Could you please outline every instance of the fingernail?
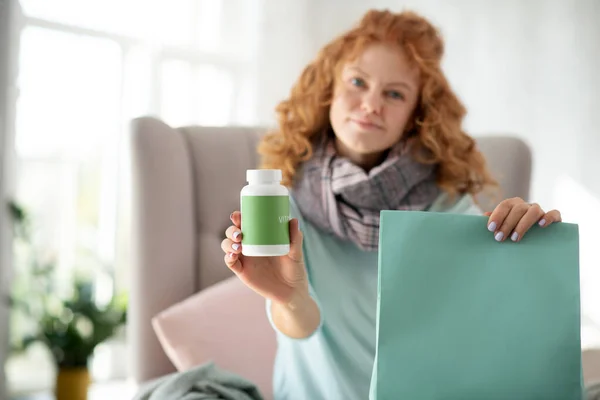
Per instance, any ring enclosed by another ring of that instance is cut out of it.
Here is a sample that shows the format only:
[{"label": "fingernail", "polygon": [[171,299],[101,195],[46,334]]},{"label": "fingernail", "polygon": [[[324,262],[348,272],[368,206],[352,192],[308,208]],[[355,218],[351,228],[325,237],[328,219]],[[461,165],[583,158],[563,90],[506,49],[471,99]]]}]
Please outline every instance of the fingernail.
[{"label": "fingernail", "polygon": [[239,237],[240,233],[241,232],[238,231],[234,232],[233,237],[235,239],[237,239]]},{"label": "fingernail", "polygon": [[240,245],[237,243],[236,243],[232,245],[232,249],[236,251],[239,249]]},{"label": "fingernail", "polygon": [[488,226],[488,230],[491,232],[495,231],[497,226],[495,222],[491,222]]},{"label": "fingernail", "polygon": [[498,232],[495,236],[495,240],[499,242],[502,241],[502,240],[504,236],[503,232]]},{"label": "fingernail", "polygon": [[233,217],[233,213],[231,213],[230,215],[230,219],[231,221]]},{"label": "fingernail", "polygon": [[235,254],[233,253],[229,253],[228,257],[229,255],[229,258],[234,258]]},{"label": "fingernail", "polygon": [[516,232],[514,232],[511,237],[511,239],[514,243],[515,242],[518,240],[519,236],[520,235]]},{"label": "fingernail", "polygon": [[543,227],[546,223],[546,220],[545,219],[541,219],[538,224]]}]

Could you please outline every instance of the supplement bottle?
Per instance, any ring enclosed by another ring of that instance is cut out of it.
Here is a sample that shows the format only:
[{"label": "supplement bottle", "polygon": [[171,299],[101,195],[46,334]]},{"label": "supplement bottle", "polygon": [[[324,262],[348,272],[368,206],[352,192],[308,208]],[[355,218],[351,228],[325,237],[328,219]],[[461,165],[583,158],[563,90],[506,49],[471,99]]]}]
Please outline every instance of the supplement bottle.
[{"label": "supplement bottle", "polygon": [[248,184],[240,192],[241,205],[242,254],[246,256],[275,256],[288,255],[290,248],[289,227],[290,213],[288,189],[280,183],[282,179],[282,170],[275,170],[260,169],[256,170],[247,170],[246,177]]}]

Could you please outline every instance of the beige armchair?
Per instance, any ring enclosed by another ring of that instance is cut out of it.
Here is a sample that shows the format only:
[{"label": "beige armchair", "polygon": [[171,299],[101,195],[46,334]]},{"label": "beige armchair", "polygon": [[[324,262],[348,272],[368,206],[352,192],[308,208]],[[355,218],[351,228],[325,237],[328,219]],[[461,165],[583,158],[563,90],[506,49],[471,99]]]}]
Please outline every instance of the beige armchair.
[{"label": "beige armchair", "polygon": [[[211,128],[207,127],[186,127],[175,129],[154,118],[138,118],[132,124],[134,264],[131,279],[132,288],[129,328],[133,376],[137,382],[143,382],[176,370],[161,347],[151,324],[152,318],[169,307],[216,283],[233,276],[224,265],[220,244],[229,221],[229,213],[239,208],[239,191],[245,184],[245,169],[256,168],[258,160],[255,148],[263,129],[236,127]],[[520,139],[504,137],[479,137],[478,145],[486,156],[492,170],[501,185],[503,198],[517,196],[527,199],[529,195],[531,168],[530,148]],[[264,320],[257,320],[256,332],[272,333],[265,314]],[[232,343],[227,351],[245,358],[243,346]],[[486,210],[492,209],[495,203],[491,198],[479,198]],[[273,351],[266,351],[264,364],[272,364]],[[273,369],[266,368],[263,373],[270,374]]]}]

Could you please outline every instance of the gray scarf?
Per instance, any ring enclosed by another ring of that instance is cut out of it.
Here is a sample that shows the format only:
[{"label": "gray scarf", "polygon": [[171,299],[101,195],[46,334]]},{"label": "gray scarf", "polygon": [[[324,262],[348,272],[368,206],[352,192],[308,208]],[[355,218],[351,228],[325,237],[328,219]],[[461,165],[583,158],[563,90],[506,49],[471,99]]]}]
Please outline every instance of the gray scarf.
[{"label": "gray scarf", "polygon": [[315,147],[312,158],[304,163],[299,171],[298,179],[292,190],[292,194],[304,218],[323,231],[333,234],[342,239],[353,241],[361,250],[372,251],[378,250],[379,240],[379,219],[381,210],[426,210],[442,192],[436,183],[435,166],[422,164],[415,161],[409,153],[407,143],[402,141],[390,149],[385,160],[367,173],[361,168],[347,159],[338,156],[335,149],[334,140],[326,134]]}]

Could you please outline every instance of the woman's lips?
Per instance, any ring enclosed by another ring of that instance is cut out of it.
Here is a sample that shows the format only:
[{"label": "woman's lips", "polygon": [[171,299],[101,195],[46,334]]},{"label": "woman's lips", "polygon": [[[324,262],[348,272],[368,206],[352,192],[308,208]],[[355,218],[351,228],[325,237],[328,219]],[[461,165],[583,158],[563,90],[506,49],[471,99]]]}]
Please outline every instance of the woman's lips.
[{"label": "woman's lips", "polygon": [[380,125],[375,123],[368,120],[357,118],[351,118],[351,121],[355,124],[359,126],[360,128],[370,130],[380,130],[384,128]]}]

